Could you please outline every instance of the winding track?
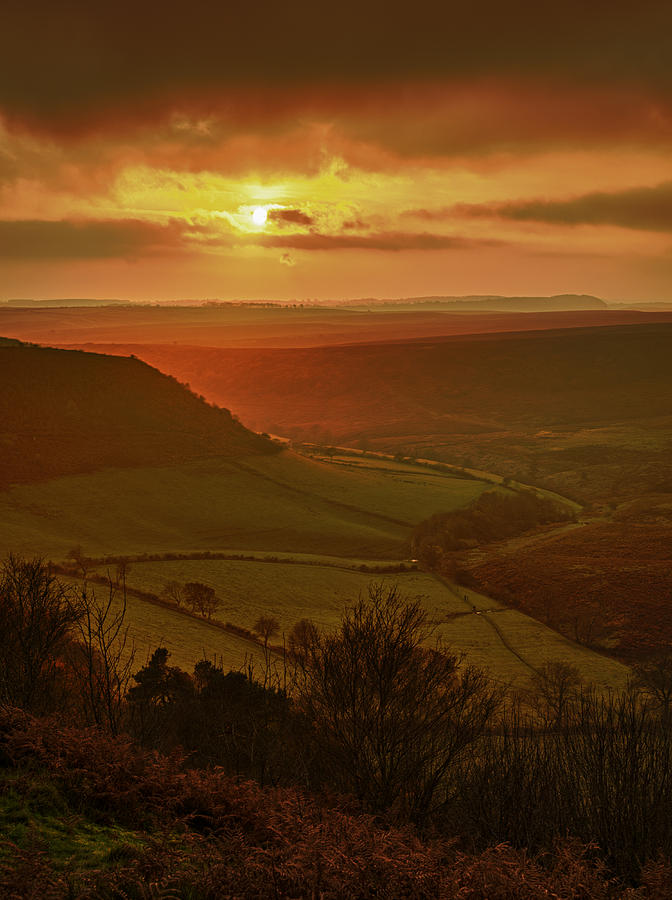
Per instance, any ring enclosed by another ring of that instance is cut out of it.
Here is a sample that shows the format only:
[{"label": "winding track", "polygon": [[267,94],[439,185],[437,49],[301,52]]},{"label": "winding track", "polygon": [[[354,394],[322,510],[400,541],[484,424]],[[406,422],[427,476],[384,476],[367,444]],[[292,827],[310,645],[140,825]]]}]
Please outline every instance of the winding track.
[{"label": "winding track", "polygon": [[[533,672],[537,674],[538,670],[512,646],[499,627],[488,614],[486,610],[477,608],[476,611],[480,616],[494,631],[507,651],[514,655],[519,661]],[[456,597],[462,601],[472,612],[475,606],[467,599],[467,595],[454,584],[448,581],[435,573],[431,573],[436,580],[445,587]]]}]

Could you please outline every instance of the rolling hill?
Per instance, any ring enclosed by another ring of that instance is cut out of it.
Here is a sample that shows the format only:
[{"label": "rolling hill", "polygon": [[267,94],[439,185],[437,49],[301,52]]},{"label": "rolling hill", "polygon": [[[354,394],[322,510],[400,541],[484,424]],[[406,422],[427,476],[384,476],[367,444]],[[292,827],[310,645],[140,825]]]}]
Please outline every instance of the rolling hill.
[{"label": "rolling hill", "polygon": [[[247,431],[225,410],[210,406],[179,383],[138,360],[20,345],[10,340],[0,345],[0,372],[5,390],[2,399],[4,484],[0,489],[0,549],[61,560],[77,544],[91,557],[133,557],[129,585],[159,594],[166,580],[206,580],[223,598],[222,615],[236,626],[249,627],[261,612],[277,614],[285,628],[306,614],[328,627],[336,622],[341,610],[377,578],[390,577],[411,595],[421,594],[447,639],[506,682],[523,680],[546,659],[568,655],[593,682],[616,686],[625,678],[623,667],[571,644],[527,617],[474,595],[466,604],[461,591],[425,575],[408,572],[409,538],[415,525],[437,512],[460,508],[493,486],[488,476],[371,454],[304,457]],[[178,659],[188,664],[206,652],[238,668],[255,652],[255,643],[210,624],[133,596],[128,609],[130,633],[141,655],[164,641]],[[238,555],[240,561],[213,561],[216,555]],[[475,615],[471,600],[484,604],[482,613]],[[391,564],[398,574],[386,576]]]},{"label": "rolling hill", "polygon": [[214,407],[176,381],[139,360],[24,345],[5,340],[0,346],[0,485],[41,480],[60,475],[88,472],[111,466],[169,465],[209,456],[234,456],[274,453],[276,446],[246,429],[227,410]]},{"label": "rolling hill", "polygon": [[[559,432],[645,422],[670,415],[669,397],[672,392],[672,323],[453,337],[310,348],[232,349],[158,345],[103,345],[108,352],[136,354],[187,382],[214,401],[230,403],[251,426],[300,439],[348,443],[365,438],[386,449],[411,444],[431,447],[451,438],[468,439],[516,431],[541,438]],[[596,434],[594,444],[605,442]]]}]

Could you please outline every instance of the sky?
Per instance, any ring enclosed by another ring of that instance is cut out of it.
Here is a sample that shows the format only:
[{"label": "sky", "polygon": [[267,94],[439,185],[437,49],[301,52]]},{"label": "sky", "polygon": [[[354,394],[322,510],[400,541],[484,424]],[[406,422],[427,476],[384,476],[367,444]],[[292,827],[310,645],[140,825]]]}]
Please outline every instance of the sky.
[{"label": "sky", "polygon": [[559,3],[486,0],[480,2],[347,0],[330,4],[304,0],[247,2],[40,2],[3,0],[0,36],[0,298],[100,297],[135,300],[204,299],[325,299],[438,295],[590,293],[608,299],[672,300],[672,4],[658,0]]}]

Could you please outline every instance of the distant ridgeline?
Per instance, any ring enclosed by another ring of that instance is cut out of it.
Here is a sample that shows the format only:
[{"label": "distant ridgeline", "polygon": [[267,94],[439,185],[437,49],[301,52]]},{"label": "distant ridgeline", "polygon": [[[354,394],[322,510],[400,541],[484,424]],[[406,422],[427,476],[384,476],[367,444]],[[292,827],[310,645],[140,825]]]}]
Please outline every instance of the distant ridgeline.
[{"label": "distant ridgeline", "polygon": [[111,466],[124,467],[178,463],[203,457],[274,453],[276,445],[243,427],[227,410],[212,406],[174,379],[136,359],[26,345],[10,339],[0,339],[0,486],[89,471]]},{"label": "distant ridgeline", "polygon": [[[539,312],[585,310],[607,310],[608,304],[603,300],[592,295],[562,294],[544,297],[524,296],[477,295],[457,297],[453,296],[428,296],[407,298],[402,300],[368,301],[367,305],[377,304],[393,307],[406,306],[410,308],[439,308],[446,311],[464,312],[493,311],[524,312]],[[361,305],[363,301],[350,301],[342,305]]]},{"label": "distant ridgeline", "polygon": [[479,296],[458,298],[446,297],[426,297],[420,298],[415,302],[426,303],[437,303],[447,309],[451,308],[457,310],[479,310],[518,311],[527,312],[536,311],[581,310],[596,310],[608,308],[606,302],[596,297],[589,295],[562,294],[549,297],[535,297]]}]

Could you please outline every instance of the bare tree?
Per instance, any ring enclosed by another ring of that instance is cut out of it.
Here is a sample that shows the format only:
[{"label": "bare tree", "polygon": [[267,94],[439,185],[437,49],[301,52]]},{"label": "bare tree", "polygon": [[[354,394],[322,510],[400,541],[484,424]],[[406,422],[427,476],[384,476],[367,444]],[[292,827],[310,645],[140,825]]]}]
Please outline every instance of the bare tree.
[{"label": "bare tree", "polygon": [[124,557],[120,557],[115,567],[115,584],[117,588],[123,587],[125,591],[125,588],[127,577],[131,569],[130,561]]},{"label": "bare tree", "polygon": [[319,637],[319,633],[316,625],[309,619],[303,618],[294,625],[289,634],[287,642],[287,648],[290,655],[297,656],[306,653],[309,648]]},{"label": "bare tree", "polygon": [[574,702],[579,697],[583,683],[579,670],[574,666],[563,661],[554,660],[544,663],[531,677],[531,688],[528,694],[528,701],[547,728],[557,729],[565,722]]},{"label": "bare tree", "polygon": [[185,600],[184,591],[184,586],[179,582],[175,580],[171,580],[165,584],[163,591],[161,596],[165,599],[176,604],[179,608]]},{"label": "bare tree", "polygon": [[263,615],[258,617],[253,626],[254,631],[262,640],[266,648],[271,638],[279,634],[280,630],[280,623],[275,617]]},{"label": "bare tree", "polygon": [[295,657],[299,672],[297,701],[316,726],[315,733],[330,779],[342,790],[354,794],[363,807],[375,812],[394,808],[416,821],[422,819],[443,804],[449,789],[449,773],[462,754],[480,737],[499,703],[500,695],[479,669],[461,664],[461,660],[439,645],[432,649],[426,645],[432,631],[419,602],[404,599],[396,589],[377,584],[370,587],[368,599],[361,599],[343,617],[339,629],[330,635],[307,631]]},{"label": "bare tree", "polygon": [[[253,626],[254,632],[259,636],[262,641],[264,650],[264,660],[263,685],[266,689],[272,685],[278,687],[281,683],[281,679],[276,667],[272,665],[271,650],[269,646],[269,640],[280,633],[280,624],[278,620],[272,616],[263,615],[258,617]],[[286,687],[287,682],[286,673],[286,660],[282,659],[285,667],[282,679],[283,686]]]},{"label": "bare tree", "polygon": [[189,582],[184,585],[184,595],[185,601],[191,608],[193,612],[198,612],[204,617],[211,618],[216,609],[219,604],[219,600],[216,595],[214,588],[199,582]]},{"label": "bare tree", "polygon": [[81,545],[76,545],[66,554],[66,559],[71,560],[74,565],[83,579],[86,579],[87,573],[91,566],[91,560],[87,557],[82,548]]},{"label": "bare tree", "polygon": [[634,675],[633,686],[647,699],[649,707],[659,712],[662,720],[666,724],[672,724],[672,645],[653,655],[648,661],[633,666]]},{"label": "bare tree", "polygon": [[50,712],[56,701],[55,693],[63,665],[60,658],[66,650],[72,631],[82,612],[80,605],[73,601],[71,590],[56,579],[46,564],[40,559],[26,560],[10,554],[0,568],[0,704],[14,705],[36,712]]},{"label": "bare tree", "polygon": [[107,729],[114,735],[119,733],[123,711],[123,703],[131,679],[136,651],[130,644],[126,619],[127,602],[125,578],[121,584],[121,596],[117,599],[118,590],[116,582],[108,575],[108,595],[106,600],[99,600],[93,590],[88,591],[85,581],[82,590],[81,605],[84,613],[78,622],[79,647],[75,649],[73,665],[83,686],[82,703],[85,720]]}]

